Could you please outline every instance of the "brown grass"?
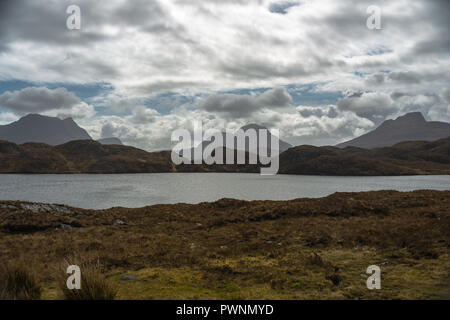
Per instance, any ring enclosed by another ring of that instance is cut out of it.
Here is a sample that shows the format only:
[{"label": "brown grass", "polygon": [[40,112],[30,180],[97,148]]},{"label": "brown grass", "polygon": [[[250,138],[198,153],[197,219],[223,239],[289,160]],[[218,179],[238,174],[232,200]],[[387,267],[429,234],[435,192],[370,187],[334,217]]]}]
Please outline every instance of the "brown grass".
[{"label": "brown grass", "polygon": [[[410,192],[380,191],[357,193],[337,193],[322,199],[298,199],[290,201],[243,201],[223,199],[213,203],[160,205],[136,209],[116,208],[95,211],[69,208],[70,212],[46,212],[32,213],[19,207],[21,202],[0,202],[0,250],[0,258],[9,261],[26,260],[42,278],[45,298],[59,298],[58,272],[61,261],[75,252],[103,261],[101,272],[118,290],[117,299],[198,299],[258,299],[273,298],[296,299],[414,299],[449,298],[450,191],[420,191]],[[382,268],[382,291],[366,289],[366,267],[375,264]],[[137,276],[137,280],[125,281],[120,277],[131,274]],[[66,229],[57,228],[61,224],[72,225]],[[126,224],[114,224],[119,219]]]},{"label": "brown grass", "polygon": [[[103,268],[99,260],[89,260],[77,258],[71,258],[70,260],[66,260],[62,265],[58,282],[62,295],[61,299],[68,300],[114,300],[117,294],[117,290],[111,282],[107,280],[103,273]],[[76,265],[80,267],[81,273],[81,288],[70,290],[67,286],[67,279],[69,275],[66,272],[69,265]]]},{"label": "brown grass", "polygon": [[24,264],[11,263],[0,268],[0,300],[40,300],[42,289],[35,273]]}]

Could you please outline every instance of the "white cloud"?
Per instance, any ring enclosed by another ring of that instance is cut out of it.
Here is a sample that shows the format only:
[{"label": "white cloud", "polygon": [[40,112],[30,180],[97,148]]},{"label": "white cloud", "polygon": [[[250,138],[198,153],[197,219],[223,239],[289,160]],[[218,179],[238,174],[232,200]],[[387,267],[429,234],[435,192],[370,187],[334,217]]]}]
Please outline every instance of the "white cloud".
[{"label": "white cloud", "polygon": [[[294,1],[250,0],[195,1],[181,0],[128,1],[112,0],[107,3],[84,0],[78,1],[82,11],[82,31],[68,31],[65,27],[65,9],[70,1],[45,0],[38,3],[19,0],[4,5],[0,11],[0,80],[21,80],[39,83],[109,83],[113,92],[83,101],[64,89],[31,88],[0,94],[0,107],[14,115],[35,112],[64,117],[73,116],[97,138],[106,133],[117,135],[126,142],[148,149],[166,148],[171,131],[182,126],[190,126],[194,120],[202,119],[207,126],[236,128],[249,122],[277,126],[291,143],[337,143],[339,139],[364,132],[383,120],[403,112],[420,110],[431,120],[449,119],[449,94],[450,54],[448,19],[450,5],[448,1],[364,0],[335,1],[331,0],[302,0],[298,6],[291,6]],[[345,97],[335,106],[294,106],[290,96],[281,86],[289,84],[318,84],[316,91],[362,92],[361,96]],[[199,103],[195,102],[187,106],[170,106],[169,114],[144,106],[145,99],[169,91],[190,95],[205,93],[211,94]],[[370,5],[382,6],[382,30],[367,30],[366,25],[366,8]],[[258,96],[227,94],[222,92],[242,88],[274,88]],[[106,114],[96,114],[93,105],[107,108]]]},{"label": "white cloud", "polygon": [[354,112],[358,116],[373,120],[383,120],[388,116],[396,112],[397,108],[394,104],[393,100],[389,95],[385,93],[375,92],[365,92],[360,95],[354,96],[346,97],[342,99],[338,102],[338,109],[345,111],[350,111]]}]

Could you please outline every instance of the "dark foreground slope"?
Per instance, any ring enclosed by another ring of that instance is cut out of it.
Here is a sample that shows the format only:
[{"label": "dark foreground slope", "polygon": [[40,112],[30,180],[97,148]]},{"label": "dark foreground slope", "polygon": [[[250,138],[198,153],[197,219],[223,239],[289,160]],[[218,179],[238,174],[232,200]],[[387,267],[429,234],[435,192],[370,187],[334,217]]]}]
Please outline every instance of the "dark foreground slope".
[{"label": "dark foreground slope", "polygon": [[[74,256],[88,260],[100,261],[104,266],[106,275],[118,289],[118,298],[131,299],[263,299],[267,298],[304,299],[416,299],[449,298],[450,196],[450,191],[419,191],[404,193],[393,191],[360,193],[337,193],[322,199],[300,199],[289,201],[243,201],[223,199],[213,203],[160,205],[136,209],[114,208],[107,210],[93,211],[61,206],[0,201],[0,256],[3,262],[17,263],[32,267],[39,276],[44,289],[43,298],[58,298],[59,292],[55,280],[59,264],[65,259],[71,260]],[[368,290],[366,286],[366,270],[369,265],[379,265],[382,273],[382,290]]]},{"label": "dark foreground slope", "polygon": [[[150,153],[133,147],[116,145],[103,145],[97,142],[85,140],[86,141],[74,141],[54,147],[44,144],[30,143],[19,145],[10,142],[0,141],[0,173],[144,173],[167,172],[241,172],[256,173],[260,172],[258,165],[185,165],[175,166],[171,160],[171,152],[167,151]],[[432,174],[450,174],[450,138],[432,142],[423,142],[419,141],[399,143],[395,146],[370,150],[352,147],[345,148],[329,147],[300,146],[288,149],[280,155],[280,174],[331,175],[409,175]]]}]

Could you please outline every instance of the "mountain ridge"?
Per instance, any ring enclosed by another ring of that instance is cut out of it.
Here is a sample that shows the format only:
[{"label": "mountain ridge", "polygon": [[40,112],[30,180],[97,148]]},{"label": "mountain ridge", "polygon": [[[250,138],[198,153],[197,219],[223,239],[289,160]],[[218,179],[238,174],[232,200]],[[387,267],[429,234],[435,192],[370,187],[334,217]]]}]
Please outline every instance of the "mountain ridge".
[{"label": "mountain ridge", "polygon": [[57,145],[76,140],[90,140],[92,139],[86,130],[78,126],[72,118],[61,119],[54,117],[50,117],[37,114],[29,114],[10,124],[0,126],[0,140],[4,140],[19,144],[30,142],[43,143],[51,145]]},{"label": "mountain ridge", "polygon": [[96,140],[98,141],[98,142],[104,145],[123,145],[122,141],[119,138],[115,137],[107,137],[109,138],[104,138]]},{"label": "mountain ridge", "polygon": [[412,112],[399,117],[394,120],[386,120],[374,130],[351,140],[336,145],[336,147],[342,148],[350,146],[370,149],[391,146],[404,141],[432,141],[442,139],[450,136],[450,123],[434,121],[426,121],[421,112]]},{"label": "mountain ridge", "polygon": [[[192,165],[175,165],[171,160],[171,151],[154,152],[150,153],[133,147],[116,145],[103,145],[91,139],[81,141],[73,141],[57,146],[52,146],[40,143],[27,143],[20,145],[5,141],[0,141],[0,173],[36,173],[43,174],[58,173],[142,173],[189,172],[229,172],[260,173],[260,165],[208,165],[204,164]],[[324,147],[318,147],[305,145],[291,148],[282,153],[279,158],[280,164],[279,174],[354,176],[411,175],[450,174],[450,138],[430,142],[422,141],[404,142],[388,147],[373,149],[365,149],[353,147],[340,148],[328,146]]]}]

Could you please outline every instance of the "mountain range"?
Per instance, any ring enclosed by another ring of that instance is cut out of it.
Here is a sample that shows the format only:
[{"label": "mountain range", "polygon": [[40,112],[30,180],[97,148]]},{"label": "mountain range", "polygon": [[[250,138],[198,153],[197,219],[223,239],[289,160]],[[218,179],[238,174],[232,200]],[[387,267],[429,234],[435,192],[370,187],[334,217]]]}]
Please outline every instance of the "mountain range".
[{"label": "mountain range", "polygon": [[[36,115],[29,115],[12,124],[0,127],[0,140],[7,138],[11,141],[0,141],[0,173],[143,173],[168,172],[260,172],[260,165],[224,165],[188,164],[176,165],[171,161],[171,151],[149,152],[132,147],[121,145],[121,141],[114,138],[105,139],[98,142],[94,140],[70,118],[64,120]],[[280,140],[280,149],[284,149],[279,158],[280,168],[279,173],[286,174],[321,175],[368,175],[407,175],[430,174],[450,174],[450,133],[447,129],[450,124],[441,122],[427,122],[420,113],[411,113],[397,119],[386,121],[372,132],[335,147],[330,146],[318,147],[305,145],[288,148],[288,144]],[[261,129],[265,127],[252,124],[241,128],[245,131],[250,128]],[[415,139],[420,141],[406,141],[395,143],[398,139],[410,140]],[[361,148],[352,144],[365,145],[369,147]],[[434,141],[425,141],[440,137],[445,138]],[[376,147],[376,145],[392,145],[390,146]],[[44,139],[47,143],[38,143]],[[61,144],[65,139],[70,141]],[[246,152],[246,160],[250,153]],[[38,141],[24,143],[24,141]]]},{"label": "mountain range", "polygon": [[336,145],[340,148],[351,146],[369,149],[391,146],[404,141],[434,141],[440,139],[445,138],[450,136],[450,123],[434,121],[426,121],[422,114],[419,112],[414,112],[401,116],[394,120],[387,120],[374,130],[361,136],[346,142]]},{"label": "mountain range", "polygon": [[[370,149],[391,146],[404,141],[433,141],[448,137],[450,136],[450,123],[434,121],[426,121],[421,112],[414,112],[403,115],[394,120],[387,120],[374,130],[351,140],[335,145],[340,148],[344,148],[349,146]],[[89,134],[75,122],[72,118],[62,119],[35,114],[30,114],[21,118],[17,121],[6,125],[0,125],[0,140],[21,144],[29,142],[43,143],[54,146],[77,140],[92,140]],[[110,145],[123,145],[120,139],[115,137],[106,137],[98,140],[101,144]],[[248,124],[240,128],[245,132],[250,129],[254,129],[258,132],[266,127],[256,124]],[[279,148],[280,154],[293,146],[279,138]],[[203,151],[212,141],[204,141],[190,151],[194,155],[196,149],[201,148]],[[227,133],[223,132],[223,141],[226,141]],[[269,143],[271,134],[268,130],[267,136]],[[250,152],[248,144],[246,144],[245,151]]]}]

